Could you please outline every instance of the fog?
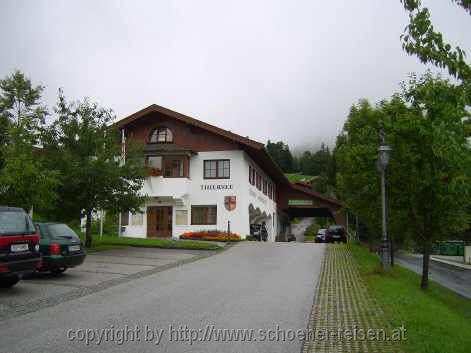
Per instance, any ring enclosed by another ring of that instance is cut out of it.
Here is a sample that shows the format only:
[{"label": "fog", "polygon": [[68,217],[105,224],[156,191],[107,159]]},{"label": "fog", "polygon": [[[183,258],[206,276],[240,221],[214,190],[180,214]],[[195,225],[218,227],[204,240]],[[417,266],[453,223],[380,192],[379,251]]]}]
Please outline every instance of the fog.
[{"label": "fog", "polygon": [[[35,83],[45,85],[44,101],[52,110],[61,86],[69,100],[86,96],[114,110],[118,120],[153,103],[161,105],[262,142],[284,140],[294,151],[317,147],[323,141],[332,146],[347,116],[350,106],[361,98],[367,98],[374,102],[391,96],[410,72],[424,72],[426,68],[414,57],[407,56],[401,47],[400,37],[408,19],[399,0],[389,1],[368,0],[358,1],[204,1],[0,1],[0,39],[0,76],[4,77],[19,68]],[[471,17],[450,1],[436,0],[425,2],[431,9],[435,27],[444,33],[446,39],[466,50],[471,48]]]}]

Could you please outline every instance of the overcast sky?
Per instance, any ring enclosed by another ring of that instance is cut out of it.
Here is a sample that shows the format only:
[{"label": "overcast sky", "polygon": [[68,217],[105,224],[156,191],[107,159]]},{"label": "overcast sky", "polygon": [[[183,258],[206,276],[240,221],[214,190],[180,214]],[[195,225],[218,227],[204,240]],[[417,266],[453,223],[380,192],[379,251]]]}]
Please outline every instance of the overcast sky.
[{"label": "overcast sky", "polygon": [[[402,51],[399,37],[408,20],[399,0],[288,1],[222,0],[172,1],[163,0],[143,1],[38,1],[0,0],[0,78],[10,74],[16,69],[22,70],[35,83],[45,85],[44,102],[51,107],[55,104],[59,87],[63,88],[68,99],[76,99],[86,96],[115,111],[117,118],[122,118],[151,104],[155,103],[263,142],[283,140],[294,149],[300,146],[317,146],[323,141],[332,144],[343,125],[351,105],[363,97],[375,102],[392,94],[409,72],[424,72],[425,68],[415,57],[409,57]],[[471,53],[471,17],[449,0],[424,1],[431,9],[435,27],[444,33],[447,39]]]}]

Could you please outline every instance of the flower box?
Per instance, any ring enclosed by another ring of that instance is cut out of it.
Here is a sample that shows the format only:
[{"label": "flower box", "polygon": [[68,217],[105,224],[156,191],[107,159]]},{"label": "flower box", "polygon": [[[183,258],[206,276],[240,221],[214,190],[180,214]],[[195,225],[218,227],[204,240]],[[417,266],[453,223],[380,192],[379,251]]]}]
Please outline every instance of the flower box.
[{"label": "flower box", "polygon": [[190,232],[184,233],[180,235],[180,239],[206,240],[213,241],[241,241],[240,235],[232,233],[229,236],[226,232],[204,231],[200,231],[198,232]]}]

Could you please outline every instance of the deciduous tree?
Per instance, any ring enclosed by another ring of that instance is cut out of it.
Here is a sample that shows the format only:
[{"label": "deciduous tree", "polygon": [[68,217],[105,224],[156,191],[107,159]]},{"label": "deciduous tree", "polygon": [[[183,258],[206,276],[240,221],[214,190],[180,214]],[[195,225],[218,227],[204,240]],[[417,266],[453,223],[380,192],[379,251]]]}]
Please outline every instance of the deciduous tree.
[{"label": "deciduous tree", "polygon": [[380,121],[384,126],[388,142],[393,149],[390,165],[386,169],[391,230],[394,235],[409,234],[423,249],[423,269],[421,287],[426,290],[428,283],[428,266],[432,242],[465,229],[470,222],[468,210],[471,198],[471,149],[465,133],[464,126],[469,120],[469,113],[466,109],[466,96],[462,85],[454,85],[447,81],[428,74],[419,78],[414,77],[403,87],[403,91],[388,101],[383,101],[375,108],[364,101],[352,109],[342,134],[339,138],[335,152],[338,170],[337,178],[338,189],[349,208],[353,209],[371,229],[379,230],[380,218],[379,182],[375,164],[378,145],[377,130]]},{"label": "deciduous tree", "polygon": [[57,119],[44,133],[44,152],[49,163],[56,165],[61,171],[61,184],[59,192],[61,202],[60,206],[56,211],[57,217],[72,219],[82,215],[86,217],[86,246],[90,247],[92,243],[91,225],[93,212],[99,209],[105,209],[114,212],[129,210],[136,212],[145,200],[145,196],[138,194],[146,175],[146,170],[142,156],[137,149],[128,145],[125,164],[121,154],[121,146],[118,132],[112,124],[114,117],[111,110],[105,109],[86,99],[75,102],[67,102],[61,91],[56,109]]},{"label": "deciduous tree", "polygon": [[0,204],[22,207],[27,210],[33,207],[38,210],[44,210],[50,208],[56,199],[55,190],[58,184],[57,173],[54,169],[47,170],[43,167],[41,149],[36,146],[39,142],[40,131],[43,127],[47,110],[41,103],[42,86],[33,87],[32,83],[21,72],[17,71],[0,81]]}]

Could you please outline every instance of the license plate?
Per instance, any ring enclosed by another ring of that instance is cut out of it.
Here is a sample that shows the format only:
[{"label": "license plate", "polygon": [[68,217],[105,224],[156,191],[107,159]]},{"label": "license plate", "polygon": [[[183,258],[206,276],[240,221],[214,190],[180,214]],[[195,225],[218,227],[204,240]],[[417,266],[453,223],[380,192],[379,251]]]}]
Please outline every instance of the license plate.
[{"label": "license plate", "polygon": [[22,243],[24,244],[11,244],[11,252],[21,252],[28,251],[29,249],[29,245],[26,243]]},{"label": "license plate", "polygon": [[73,245],[69,246],[69,252],[73,252],[80,251],[80,245]]}]

